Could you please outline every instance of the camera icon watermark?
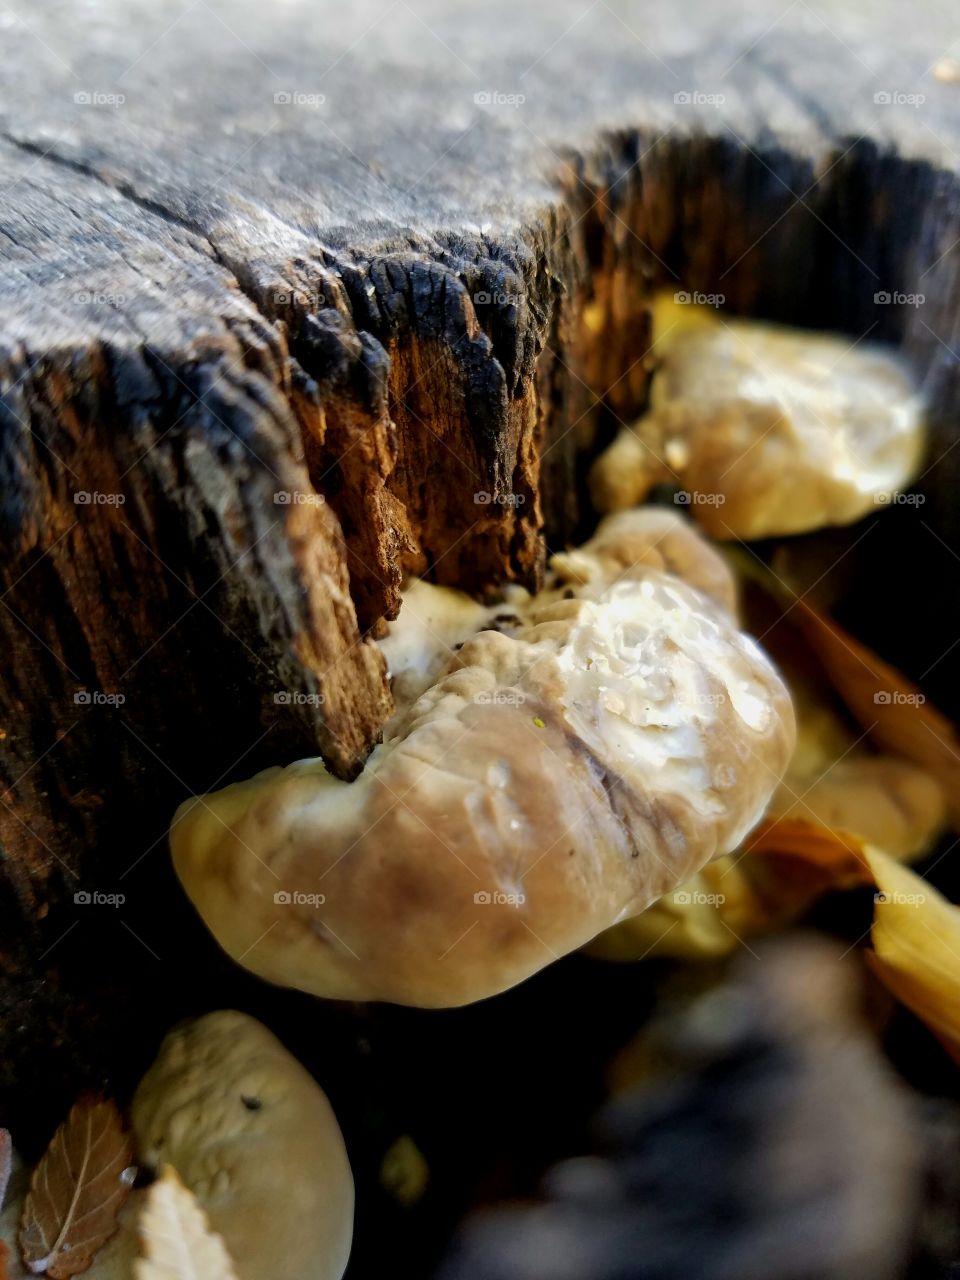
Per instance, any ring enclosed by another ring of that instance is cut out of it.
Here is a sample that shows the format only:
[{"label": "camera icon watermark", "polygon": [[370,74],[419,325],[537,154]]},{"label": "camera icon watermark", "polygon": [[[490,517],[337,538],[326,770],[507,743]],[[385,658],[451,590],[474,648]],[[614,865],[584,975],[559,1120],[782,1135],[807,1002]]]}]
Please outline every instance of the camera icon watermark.
[{"label": "camera icon watermark", "polygon": [[289,491],[283,490],[274,492],[273,499],[274,505],[293,505],[320,506],[325,504],[325,495],[297,490]]},{"label": "camera icon watermark", "polygon": [[722,307],[726,301],[726,296],[721,293],[707,293],[699,291],[691,291],[681,290],[674,293],[674,302],[679,305],[687,305],[710,306],[716,309]]},{"label": "camera icon watermark", "polygon": [[473,893],[473,902],[478,905],[504,905],[516,907],[522,905],[526,902],[526,895],[521,892],[506,892],[499,890],[483,890]]},{"label": "camera icon watermark", "polygon": [[80,706],[103,706],[118,707],[123,705],[126,701],[126,695],[121,693],[108,693],[98,690],[76,690],[73,696],[74,704]]},{"label": "camera icon watermark", "polygon": [[674,495],[674,503],[678,505],[694,505],[721,506],[725,504],[726,495],[721,493],[712,493],[701,491],[693,491],[679,490]]},{"label": "camera icon watermark", "polygon": [[115,908],[123,905],[126,901],[126,895],[122,893],[106,893],[99,890],[88,891],[82,890],[74,893],[74,904],[79,905],[110,906]]},{"label": "camera icon watermark", "polygon": [[275,305],[282,306],[295,306],[311,311],[319,310],[326,305],[327,298],[322,292],[299,289],[275,289],[271,296]]},{"label": "camera icon watermark", "polygon": [[926,696],[921,692],[907,693],[901,690],[879,690],[874,693],[873,702],[878,705],[915,706],[923,705],[926,701]]},{"label": "camera icon watermark", "polygon": [[876,105],[902,105],[918,107],[926,103],[926,96],[921,93],[908,93],[892,90],[875,92],[872,99]]},{"label": "camera icon watermark", "polygon": [[480,106],[497,106],[518,107],[523,105],[526,101],[526,95],[522,93],[507,93],[490,89],[476,92],[473,96],[473,102]]},{"label": "camera icon watermark", "polygon": [[289,105],[316,108],[325,104],[327,100],[326,95],[321,93],[293,91],[279,91],[273,94],[273,101],[275,105]]},{"label": "camera icon watermark", "polygon": [[105,106],[115,108],[123,105],[127,97],[121,93],[110,93],[97,90],[82,90],[74,93],[73,98],[74,105],[89,106]]},{"label": "camera icon watermark", "polygon": [[524,494],[501,493],[486,491],[479,491],[473,494],[473,501],[475,505],[494,505],[518,507],[524,505],[526,498]]},{"label": "camera icon watermark", "polygon": [[726,96],[722,93],[707,93],[692,90],[690,91],[678,91],[673,96],[673,102],[677,105],[686,105],[720,107],[726,102]]},{"label": "camera icon watermark", "polygon": [[327,897],[321,893],[306,893],[298,891],[277,890],[273,896],[274,904],[279,905],[307,906],[316,907],[324,905]]},{"label": "camera icon watermark", "polygon": [[280,690],[273,693],[273,701],[276,706],[322,706],[325,701],[325,695],[321,693],[306,693],[296,690]]},{"label": "camera icon watermark", "polygon": [[522,705],[526,700],[526,695],[521,691],[514,689],[498,689],[494,690],[478,692],[472,699],[474,703],[482,705],[493,705],[516,706]]},{"label": "camera icon watermark", "polygon": [[73,496],[74,505],[83,506],[89,505],[96,506],[121,506],[125,504],[126,498],[124,494],[115,492],[107,493],[99,491],[74,491]]}]

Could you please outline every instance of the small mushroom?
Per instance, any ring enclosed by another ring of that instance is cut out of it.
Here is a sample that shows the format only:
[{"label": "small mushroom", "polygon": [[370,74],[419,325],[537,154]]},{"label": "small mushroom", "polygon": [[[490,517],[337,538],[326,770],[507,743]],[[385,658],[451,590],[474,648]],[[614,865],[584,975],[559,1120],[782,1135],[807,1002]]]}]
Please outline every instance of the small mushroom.
[{"label": "small mushroom", "polygon": [[855,522],[910,482],[919,467],[923,441],[921,402],[902,364],[886,350],[839,335],[805,332],[757,322],[702,320],[668,331],[660,348],[662,364],[652,381],[650,411],[631,428],[625,428],[595,464],[591,476],[591,493],[600,512],[636,506],[656,483],[678,484],[700,523],[717,537],[753,539]]},{"label": "small mushroom", "polygon": [[[789,694],[755,642],[739,632],[729,610],[733,592],[719,561],[679,519],[638,512],[607,527],[574,556],[560,557],[546,592],[511,604],[517,621],[470,636],[442,661],[434,654],[420,674],[434,680],[411,705],[401,706],[359,779],[348,784],[331,777],[317,759],[274,770],[180,807],[170,835],[176,872],[204,920],[227,951],[263,978],[328,997],[440,1007],[467,1003],[508,988],[621,919],[637,913],[716,856],[732,850],[760,817],[790,757],[795,729]],[[667,570],[679,567],[697,586]]]},{"label": "small mushroom", "polygon": [[175,1029],[165,1038],[157,1058],[140,1083],[132,1105],[132,1121],[140,1158],[153,1168],[171,1164],[200,1203],[214,1231],[222,1237],[241,1280],[273,1280],[280,1275],[309,1277],[313,1280],[340,1280],[348,1261],[352,1238],[354,1192],[352,1175],[339,1126],[327,1098],[311,1076],[265,1027],[246,1014],[221,1010]]}]

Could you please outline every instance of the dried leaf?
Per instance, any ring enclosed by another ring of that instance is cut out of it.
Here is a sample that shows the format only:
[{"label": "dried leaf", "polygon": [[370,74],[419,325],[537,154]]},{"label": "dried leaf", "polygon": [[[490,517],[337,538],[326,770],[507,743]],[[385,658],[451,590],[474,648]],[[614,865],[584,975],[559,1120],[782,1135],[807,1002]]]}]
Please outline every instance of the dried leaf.
[{"label": "dried leaf", "polygon": [[860,837],[850,832],[833,830],[808,819],[788,816],[762,821],[749,836],[742,847],[746,854],[777,855],[796,859],[826,873],[824,888],[835,886],[868,882],[871,878],[871,872],[863,854],[864,844]]},{"label": "dried leaf", "polygon": [[956,1060],[960,1062],[960,909],[948,902],[922,877],[879,851],[867,847],[864,852],[878,887],[871,938],[875,952],[867,952],[868,964],[893,994],[929,1026]]},{"label": "dried leaf", "polygon": [[192,1193],[182,1182],[172,1166],[165,1166],[159,1179],[151,1186],[138,1224],[142,1255],[135,1265],[136,1280],[237,1280],[236,1272],[221,1238],[210,1229],[206,1216]]},{"label": "dried leaf", "polygon": [[946,794],[952,826],[960,830],[960,740],[951,721],[929,704],[918,687],[826,616],[798,598],[787,613],[812,648],[850,712],[881,746],[926,768],[939,781]]},{"label": "dried leaf", "polygon": [[766,931],[780,922],[780,914],[757,890],[752,872],[752,860],[734,854],[715,859],[694,876],[647,908],[644,912],[607,929],[584,948],[587,953],[599,959],[618,961],[637,961],[648,957],[713,958],[726,955],[737,949],[745,937]]},{"label": "dried leaf", "polygon": [[941,786],[930,773],[907,761],[886,756],[853,755],[840,759],[822,759],[811,773],[794,772],[794,762],[772,798],[768,815],[777,819],[805,819],[830,831],[853,834],[903,861],[919,857],[933,847],[946,823],[946,800]]},{"label": "dried leaf", "polygon": [[83,1098],[74,1106],[65,1122],[60,1126],[32,1176],[21,1219],[19,1242],[23,1261],[34,1274],[45,1274],[53,1280],[65,1280],[86,1271],[98,1250],[117,1230],[117,1216],[129,1193],[130,1181],[121,1175],[131,1166],[133,1155],[129,1138],[124,1132],[121,1117],[115,1103]]},{"label": "dried leaf", "polygon": [[0,1210],[2,1210],[12,1168],[12,1143],[10,1133],[5,1129],[0,1128]]}]

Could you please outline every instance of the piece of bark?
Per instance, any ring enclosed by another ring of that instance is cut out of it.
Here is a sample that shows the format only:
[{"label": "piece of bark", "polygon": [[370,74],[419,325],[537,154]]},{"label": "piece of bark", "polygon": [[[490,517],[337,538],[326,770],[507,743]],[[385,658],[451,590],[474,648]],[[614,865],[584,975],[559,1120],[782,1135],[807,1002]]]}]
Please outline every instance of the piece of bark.
[{"label": "piece of bark", "polygon": [[[136,986],[167,987],[153,967],[172,963],[160,937],[178,937],[207,972],[217,964],[161,867],[165,826],[178,799],[262,766],[318,753],[343,777],[358,770],[390,709],[384,669],[372,638],[396,611],[402,577],[411,568],[481,593],[507,578],[536,585],[547,545],[560,546],[588,523],[578,465],[607,432],[641,408],[649,375],[647,297],[660,284],[724,293],[729,308],[904,340],[948,425],[959,401],[956,365],[957,181],[936,138],[957,144],[953,87],[923,76],[924,112],[873,102],[905,76],[891,50],[926,68],[954,34],[934,16],[922,25],[835,15],[838,31],[774,4],[685,9],[501,3],[484,9],[363,3],[207,6],[106,3],[89,19],[16,0],[3,17],[8,82],[0,107],[0,506],[2,630],[0,868],[0,1088],[61,1073],[59,1102],[84,1078],[102,1076]],[[900,612],[911,621],[890,657],[911,672],[932,660],[923,641],[942,607],[905,570],[920,540],[933,576],[950,560],[953,454],[927,489],[926,531],[903,539],[901,510],[869,542],[916,594]],[[97,949],[74,893],[116,890],[135,864],[139,879],[116,929],[127,998],[96,988]],[[876,290],[909,291],[922,277],[925,307],[876,306]],[[75,503],[75,493],[122,495],[125,503]],[[57,1044],[79,1039],[91,1049],[65,1061]],[[683,101],[721,92],[724,103]]]}]

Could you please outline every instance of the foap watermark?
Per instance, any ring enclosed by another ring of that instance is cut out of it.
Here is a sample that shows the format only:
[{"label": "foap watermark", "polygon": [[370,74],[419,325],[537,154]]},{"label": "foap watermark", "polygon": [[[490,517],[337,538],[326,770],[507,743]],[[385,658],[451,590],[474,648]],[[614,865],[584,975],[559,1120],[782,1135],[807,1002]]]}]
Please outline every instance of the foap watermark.
[{"label": "foap watermark", "polygon": [[905,493],[897,491],[898,492],[882,492],[875,495],[874,499],[875,505],[902,505],[918,507],[924,505],[926,498],[924,494],[909,492]]},{"label": "foap watermark", "polygon": [[921,892],[915,893],[905,893],[897,891],[879,891],[874,894],[874,903],[879,904],[885,904],[915,906],[923,904],[927,899],[925,894]]},{"label": "foap watermark", "polygon": [[723,705],[729,701],[727,694],[721,691],[711,692],[686,692],[678,691],[675,698],[678,703],[691,708],[713,708]]},{"label": "foap watermark", "polygon": [[124,305],[126,301],[126,295],[119,293],[85,290],[78,290],[72,296],[72,301],[78,305],[92,305],[118,307]]},{"label": "foap watermark", "polygon": [[726,299],[725,295],[721,293],[708,293],[696,290],[692,291],[681,290],[674,293],[674,302],[679,305],[688,305],[707,306],[719,308],[725,305]]},{"label": "foap watermark", "polygon": [[697,890],[678,890],[673,893],[672,898],[673,902],[678,905],[709,905],[716,906],[723,905],[726,900],[726,895],[719,893],[709,893]]},{"label": "foap watermark", "polygon": [[521,906],[526,902],[526,896],[522,891],[508,892],[500,890],[482,890],[474,893],[473,898],[474,903],[478,905],[492,905]]},{"label": "foap watermark", "polygon": [[489,89],[476,92],[473,96],[474,103],[479,106],[502,106],[515,108],[523,105],[526,101],[526,95],[522,93],[510,92]]},{"label": "foap watermark", "polygon": [[95,491],[74,491],[73,496],[74,505],[111,506],[121,506],[125,504],[126,498],[123,493]]},{"label": "foap watermark", "polygon": [[273,895],[274,905],[285,905],[319,907],[324,905],[327,897],[321,893],[307,893],[300,891],[277,890]]},{"label": "foap watermark", "polygon": [[901,690],[880,690],[875,692],[873,700],[876,705],[919,706],[926,702],[926,697],[923,693],[917,692],[908,693]]},{"label": "foap watermark", "polygon": [[122,93],[109,92],[98,90],[82,90],[74,93],[73,98],[74,105],[118,108],[126,102],[126,96]]},{"label": "foap watermark", "polygon": [[525,504],[526,498],[524,494],[501,493],[486,491],[479,491],[473,494],[473,502],[477,505],[521,506]]},{"label": "foap watermark", "polygon": [[673,95],[673,100],[676,105],[685,105],[719,107],[726,103],[726,96],[722,93],[708,93],[697,90],[679,91]]},{"label": "foap watermark", "polygon": [[327,100],[326,95],[322,93],[295,91],[279,91],[273,94],[273,101],[275,105],[288,105],[311,108],[315,109],[325,104]]},{"label": "foap watermark", "polygon": [[526,700],[526,695],[519,690],[507,689],[496,689],[496,690],[477,693],[472,699],[474,703],[485,705],[503,705],[518,706],[523,704]]},{"label": "foap watermark", "polygon": [[98,890],[81,890],[74,893],[74,904],[79,905],[110,906],[115,908],[122,906],[126,901],[126,895],[122,893],[109,893]]},{"label": "foap watermark", "polygon": [[894,105],[918,107],[926,103],[926,96],[921,93],[907,93],[895,90],[888,90],[875,92],[872,99],[876,105]]},{"label": "foap watermark", "polygon": [[322,292],[302,289],[285,288],[274,290],[271,295],[272,301],[276,306],[295,306],[311,311],[319,310],[326,305],[326,297]]},{"label": "foap watermark", "polygon": [[295,505],[320,506],[325,504],[325,495],[298,490],[288,491],[284,490],[275,492],[273,496],[274,505]]},{"label": "foap watermark", "polygon": [[126,701],[126,695],[119,693],[109,693],[99,690],[77,690],[73,696],[74,704],[82,706],[103,706],[118,707],[124,705]]},{"label": "foap watermark", "polygon": [[500,290],[488,291],[480,290],[472,295],[472,300],[475,305],[516,306],[520,301],[520,295],[506,292]]},{"label": "foap watermark", "polygon": [[896,291],[877,291],[874,295],[874,305],[887,305],[919,307],[924,305],[926,300],[925,295],[921,293],[907,293]]},{"label": "foap watermark", "polygon": [[726,495],[719,493],[713,493],[701,491],[692,491],[680,490],[674,494],[674,502],[678,505],[696,505],[723,506],[726,500]]},{"label": "foap watermark", "polygon": [[274,705],[289,706],[322,706],[325,701],[325,695],[321,693],[306,693],[295,690],[282,690],[274,693],[273,698]]}]

